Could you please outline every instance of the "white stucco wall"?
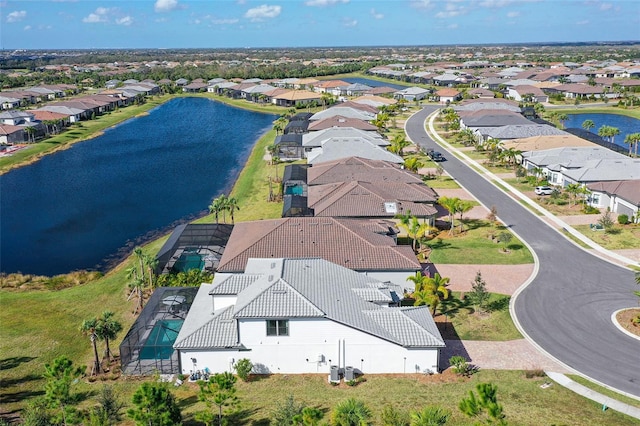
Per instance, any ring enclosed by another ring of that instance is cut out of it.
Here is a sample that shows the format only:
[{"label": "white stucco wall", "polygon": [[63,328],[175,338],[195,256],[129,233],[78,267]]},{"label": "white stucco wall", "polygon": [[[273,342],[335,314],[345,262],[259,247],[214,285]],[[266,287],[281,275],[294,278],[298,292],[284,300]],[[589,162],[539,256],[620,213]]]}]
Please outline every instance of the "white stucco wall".
[{"label": "white stucco wall", "polygon": [[268,373],[286,373],[290,374],[305,373],[329,373],[330,365],[352,366],[366,374],[423,372],[427,370],[438,372],[439,349],[408,349],[335,322],[323,319],[290,319],[289,324],[289,336],[266,336],[266,320],[243,320],[240,324],[240,334],[243,345],[250,351],[180,351],[183,374],[189,373],[193,366],[190,358],[196,358],[198,369],[208,368],[213,372],[229,371],[232,363],[240,358],[248,358],[253,362],[255,372]]}]

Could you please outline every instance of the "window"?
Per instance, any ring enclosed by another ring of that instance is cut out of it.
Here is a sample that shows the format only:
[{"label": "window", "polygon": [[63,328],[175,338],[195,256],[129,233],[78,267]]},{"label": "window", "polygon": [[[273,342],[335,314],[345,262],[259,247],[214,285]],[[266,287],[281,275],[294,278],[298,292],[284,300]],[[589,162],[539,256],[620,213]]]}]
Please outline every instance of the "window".
[{"label": "window", "polygon": [[288,320],[267,320],[267,336],[288,336]]}]

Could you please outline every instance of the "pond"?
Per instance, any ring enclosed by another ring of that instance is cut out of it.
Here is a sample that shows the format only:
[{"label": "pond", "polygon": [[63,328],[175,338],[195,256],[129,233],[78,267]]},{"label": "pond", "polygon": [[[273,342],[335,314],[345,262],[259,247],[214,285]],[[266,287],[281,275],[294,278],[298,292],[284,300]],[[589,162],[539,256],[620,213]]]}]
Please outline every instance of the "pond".
[{"label": "pond", "polygon": [[590,113],[585,113],[583,114],[568,114],[568,119],[565,123],[565,128],[576,128],[581,129],[585,120],[592,120],[595,125],[590,131],[595,134],[598,134],[598,129],[604,125],[606,125],[620,129],[620,134],[614,137],[614,144],[624,147],[628,149],[628,145],[624,143],[625,136],[632,133],[640,132],[640,120],[627,116],[616,114]]},{"label": "pond", "polygon": [[0,248],[1,258],[0,271],[51,275],[79,269],[107,269],[110,260],[121,258],[135,245],[159,235],[177,224],[203,215],[213,197],[230,190],[256,141],[271,127],[275,116],[238,109],[205,98],[177,98],[152,110],[149,115],[135,118],[108,130],[100,137],[76,144],[69,149],[46,156],[39,161],[0,176]]}]

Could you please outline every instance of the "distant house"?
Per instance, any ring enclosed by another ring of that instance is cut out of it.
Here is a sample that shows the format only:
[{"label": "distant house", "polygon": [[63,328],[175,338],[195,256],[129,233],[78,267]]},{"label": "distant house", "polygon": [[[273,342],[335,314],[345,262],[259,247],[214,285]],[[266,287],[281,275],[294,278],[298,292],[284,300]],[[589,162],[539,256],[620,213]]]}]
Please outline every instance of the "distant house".
[{"label": "distant house", "polygon": [[410,102],[423,100],[432,92],[428,89],[417,87],[409,87],[404,89],[396,91],[394,94],[394,98],[399,99],[403,99]]},{"label": "distant house", "polygon": [[619,215],[623,214],[627,215],[630,221],[634,221],[640,224],[640,180],[635,180],[600,182],[588,183],[587,187],[591,192],[588,199],[590,205],[597,208],[607,209]]},{"label": "distant house", "polygon": [[21,143],[25,142],[25,136],[24,127],[17,126],[4,124],[0,124],[0,144],[5,144],[3,145]]},{"label": "distant house", "polygon": [[313,102],[319,102],[321,99],[321,95],[317,93],[306,90],[292,90],[272,97],[272,102],[276,105],[286,107],[294,107],[297,105],[305,105],[309,104]]},{"label": "distant house", "polygon": [[508,95],[518,102],[529,96],[533,102],[545,103],[548,102],[548,95],[541,89],[535,86],[527,85],[520,85],[516,86],[510,86],[508,89]]},{"label": "distant house", "polygon": [[182,87],[183,92],[194,93],[203,92],[207,91],[208,85],[208,83],[194,81],[193,83],[187,84]]},{"label": "distant house", "polygon": [[268,258],[248,260],[243,274],[216,273],[213,284],[202,284],[173,346],[178,352],[182,374],[197,369],[207,369],[213,372],[233,371],[234,362],[247,357],[253,365],[253,373],[262,374],[285,373],[289,374],[335,372],[343,369],[348,372],[375,373],[440,372],[439,355],[445,344],[426,306],[399,308],[401,288],[321,259],[291,259]]},{"label": "distant house", "polygon": [[[180,87],[185,86],[188,84],[189,84],[189,80],[188,80],[184,78],[180,78],[175,81],[175,84]],[[126,85],[126,82],[125,83]]]},{"label": "distant house", "polygon": [[400,164],[404,162],[403,158],[386,150],[368,138],[358,137],[337,137],[333,138],[322,140],[320,147],[313,148],[307,154],[307,164],[318,164],[323,162],[334,161],[343,158],[355,156],[376,160],[381,160],[388,161]]},{"label": "distant house", "polygon": [[435,94],[438,98],[440,103],[443,104],[451,103],[457,101],[461,99],[461,93],[457,90],[448,88],[438,90]]},{"label": "distant house", "polygon": [[355,128],[364,131],[377,131],[377,127],[369,122],[353,118],[343,117],[338,115],[319,120],[313,121],[308,127],[309,132],[327,129],[329,128],[338,127]]},{"label": "distant house", "polygon": [[339,104],[332,107],[318,112],[314,114],[311,118],[311,120],[319,120],[335,116],[340,116],[348,118],[353,118],[366,121],[373,121],[376,117],[377,113],[373,113],[362,109],[363,108],[348,107],[344,107]]}]

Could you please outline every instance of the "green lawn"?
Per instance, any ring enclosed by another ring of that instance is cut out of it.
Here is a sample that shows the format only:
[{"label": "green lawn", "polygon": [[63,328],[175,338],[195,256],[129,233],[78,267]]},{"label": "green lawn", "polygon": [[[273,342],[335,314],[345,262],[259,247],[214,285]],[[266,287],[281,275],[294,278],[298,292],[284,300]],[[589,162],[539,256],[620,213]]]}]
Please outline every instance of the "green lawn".
[{"label": "green lawn", "polygon": [[533,257],[527,248],[514,236],[507,246],[507,252],[503,251],[504,245],[491,239],[491,235],[496,237],[503,232],[508,232],[502,227],[496,227],[483,220],[464,220],[464,226],[466,230],[463,234],[459,234],[459,223],[456,219],[457,228],[453,235],[449,235],[448,231],[443,231],[435,238],[427,243],[433,250],[430,256],[430,261],[436,264],[501,264],[505,265],[533,263]]},{"label": "green lawn", "polygon": [[572,380],[578,383],[595,391],[604,395],[618,400],[622,402],[638,408],[640,408],[640,400],[631,398],[625,396],[594,383],[586,379],[581,376],[573,374],[566,375]]},{"label": "green lawn", "polygon": [[[579,225],[573,226],[574,228],[601,246],[609,250],[632,249],[640,248],[640,224],[628,224],[623,226],[618,224],[613,227],[613,232],[596,231],[592,231],[588,225]],[[599,215],[594,217],[594,222],[596,222],[600,217]]]},{"label": "green lawn", "polygon": [[434,189],[457,189],[461,186],[452,178],[443,174],[442,176],[436,176],[435,178],[426,180],[425,183],[430,187]]},{"label": "green lawn", "polygon": [[491,293],[484,310],[478,310],[467,296],[464,300],[460,300],[461,294],[455,291],[453,297],[438,309],[446,315],[448,323],[445,329],[440,323],[440,328],[445,339],[454,338],[465,340],[496,341],[506,341],[523,338],[514,324],[509,313],[509,303],[510,297],[506,295]]}]

